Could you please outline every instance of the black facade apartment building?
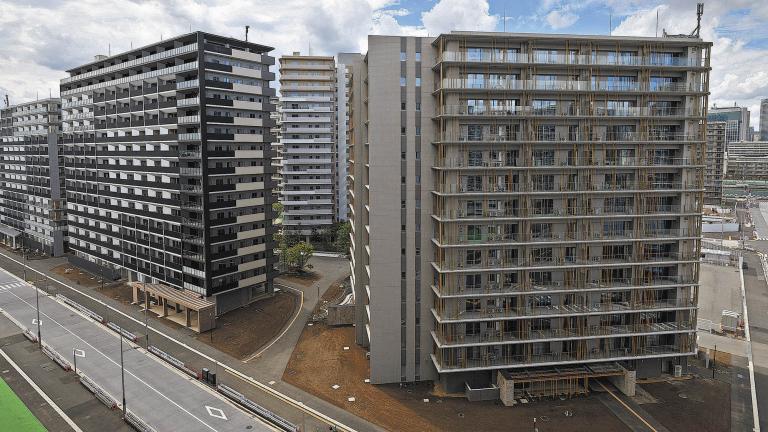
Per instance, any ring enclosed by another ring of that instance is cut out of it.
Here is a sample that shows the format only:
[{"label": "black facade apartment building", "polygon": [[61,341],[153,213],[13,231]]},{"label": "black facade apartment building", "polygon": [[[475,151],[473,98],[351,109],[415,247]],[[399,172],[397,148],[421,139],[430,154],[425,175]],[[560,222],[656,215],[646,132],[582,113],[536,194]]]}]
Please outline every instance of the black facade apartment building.
[{"label": "black facade apartment building", "polygon": [[134,280],[166,285],[215,300],[218,315],[273,292],[272,196],[271,135],[274,90],[269,85],[275,75],[268,68],[276,62],[269,54],[271,47],[201,32],[194,32],[112,56],[97,56],[93,62],[68,70],[70,76],[60,81],[63,114],[62,143],[64,147],[68,220],[71,228],[69,242],[75,264],[87,269],[105,271]]}]

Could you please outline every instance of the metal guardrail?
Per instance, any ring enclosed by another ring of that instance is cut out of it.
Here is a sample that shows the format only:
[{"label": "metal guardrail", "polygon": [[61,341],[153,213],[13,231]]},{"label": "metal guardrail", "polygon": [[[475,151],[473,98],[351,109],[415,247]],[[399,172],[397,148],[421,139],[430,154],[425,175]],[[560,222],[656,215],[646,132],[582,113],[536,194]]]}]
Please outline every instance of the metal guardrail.
[{"label": "metal guardrail", "polygon": [[171,365],[194,378],[199,379],[201,378],[201,374],[191,369],[185,365],[185,363],[168,354],[154,346],[149,346],[148,351],[153,354],[165,361]]},{"label": "metal guardrail", "polygon": [[113,322],[109,322],[105,325],[111,329],[133,342],[136,342],[138,339],[138,337],[132,333],[124,329],[118,325]]},{"label": "metal guardrail", "polygon": [[125,411],[124,420],[128,423],[135,429],[140,432],[156,432],[156,430],[147,424],[129,410]]},{"label": "metal guardrail", "polygon": [[105,322],[104,318],[100,315],[83,306],[71,299],[61,294],[57,294],[56,298],[62,302],[72,307],[93,319],[98,322],[103,323]]},{"label": "metal guardrail", "polygon": [[70,363],[53,350],[48,346],[46,344],[42,344],[42,350],[44,354],[50,358],[55,362],[61,366],[65,371],[71,371],[72,369]]},{"label": "metal guardrail", "polygon": [[219,384],[216,388],[220,393],[234,401],[248,410],[267,420],[278,427],[282,430],[288,432],[300,432],[299,426],[293,424],[263,407],[248,399],[244,395],[225,385]]},{"label": "metal guardrail", "polygon": [[110,396],[99,386],[85,375],[81,375],[80,380],[81,384],[89,390],[99,400],[103,403],[109,408],[113,410],[117,408],[117,402]]}]

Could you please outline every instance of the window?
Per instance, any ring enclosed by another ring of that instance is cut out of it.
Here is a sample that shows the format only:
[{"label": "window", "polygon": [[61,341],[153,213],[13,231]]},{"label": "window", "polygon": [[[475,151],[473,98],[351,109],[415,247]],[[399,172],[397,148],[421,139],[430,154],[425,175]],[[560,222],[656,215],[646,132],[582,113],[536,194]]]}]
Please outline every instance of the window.
[{"label": "window", "polygon": [[421,79],[420,77],[416,77],[415,79],[415,83],[416,87],[420,87],[421,85]]},{"label": "window", "polygon": [[481,61],[482,59],[483,50],[482,48],[478,48],[470,47],[471,48],[467,48],[467,61]]},{"label": "window", "polygon": [[406,81],[406,77],[400,77],[400,85],[401,87],[405,87],[407,83]]},{"label": "window", "polygon": [[415,55],[415,60],[416,62],[420,62],[421,60],[421,52],[416,52]]},{"label": "window", "polygon": [[405,61],[407,60],[407,56],[406,52],[400,52],[400,61]]}]

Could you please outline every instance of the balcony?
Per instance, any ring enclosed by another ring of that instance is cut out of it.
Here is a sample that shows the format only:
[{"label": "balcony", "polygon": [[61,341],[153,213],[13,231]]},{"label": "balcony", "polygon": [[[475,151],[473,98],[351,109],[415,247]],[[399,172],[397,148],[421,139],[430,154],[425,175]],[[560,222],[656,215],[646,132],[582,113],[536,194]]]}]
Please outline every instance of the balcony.
[{"label": "balcony", "polygon": [[473,345],[491,345],[515,343],[526,343],[544,341],[572,339],[583,339],[599,337],[611,337],[630,336],[638,334],[663,334],[695,331],[695,327],[691,322],[667,322],[647,324],[623,325],[595,325],[583,328],[563,329],[554,329],[506,332],[500,331],[485,332],[480,334],[452,334],[439,330],[431,332],[433,337],[439,348],[443,348]]},{"label": "balcony", "polygon": [[692,83],[675,82],[671,83],[657,84],[634,82],[595,81],[575,80],[518,80],[514,79],[502,80],[480,80],[460,78],[444,78],[441,82],[437,82],[435,90],[484,90],[517,91],[600,92],[660,92],[683,93],[694,93],[703,92],[702,86]]},{"label": "balcony", "polygon": [[540,306],[502,307],[484,308],[477,310],[459,310],[459,304],[455,302],[453,310],[445,310],[448,308],[437,303],[438,309],[431,309],[436,320],[441,323],[477,321],[496,321],[510,319],[519,319],[531,317],[590,315],[597,315],[659,310],[694,309],[698,306],[695,302],[685,299],[673,299],[664,301],[641,302],[597,303],[587,305],[583,304]]},{"label": "balcony", "polygon": [[673,57],[626,55],[599,55],[536,53],[530,56],[526,53],[504,52],[493,52],[489,51],[479,52],[443,51],[438,61],[449,62],[516,64],[563,65],[584,66],[596,65],[605,66],[621,66],[632,67],[643,66],[666,67],[704,67],[701,60],[693,58],[679,57]]},{"label": "balcony", "polygon": [[196,141],[201,139],[201,134],[198,132],[194,133],[182,133],[178,134],[178,140],[181,141]]},{"label": "balcony", "polygon": [[521,367],[530,367],[536,365],[546,365],[570,363],[580,363],[610,360],[620,360],[637,358],[685,355],[693,355],[693,347],[687,348],[674,345],[664,345],[662,346],[653,346],[632,350],[628,348],[603,351],[596,349],[588,353],[566,352],[546,354],[514,355],[505,356],[489,353],[477,358],[468,358],[461,356],[449,359],[444,358],[446,354],[431,355],[439,373],[456,372],[464,370],[485,369],[499,369]]}]

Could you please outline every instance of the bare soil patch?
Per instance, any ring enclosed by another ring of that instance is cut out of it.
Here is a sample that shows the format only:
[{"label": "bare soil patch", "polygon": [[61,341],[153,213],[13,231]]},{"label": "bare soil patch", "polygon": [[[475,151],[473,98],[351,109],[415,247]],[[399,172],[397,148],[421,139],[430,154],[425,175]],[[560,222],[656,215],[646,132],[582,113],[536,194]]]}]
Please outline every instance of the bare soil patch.
[{"label": "bare soil patch", "polygon": [[[505,407],[498,402],[469,402],[462,398],[444,398],[433,396],[432,385],[425,383],[402,388],[398,385],[374,385],[363,382],[369,376],[369,364],[365,357],[365,350],[354,343],[354,327],[329,327],[319,322],[305,328],[283,376],[285,381],[388,430],[395,431],[484,431],[532,431],[532,417],[539,417],[538,426],[540,431],[559,430],[601,432],[628,431],[627,427],[595,398],[582,398],[564,401],[551,401],[534,403],[525,406]],[[573,412],[573,416],[565,417],[565,411]],[[356,398],[352,403],[350,397]]]},{"label": "bare soil patch", "polygon": [[75,284],[87,287],[93,287],[100,286],[101,282],[100,277],[91,274],[85,271],[67,263],[68,264],[63,264],[53,268],[52,271]]},{"label": "bare soil patch", "polygon": [[223,315],[217,321],[217,329],[196,336],[198,340],[241,360],[257,351],[279,334],[292,318],[299,304],[298,297],[292,293],[281,291],[271,297],[263,299]]},{"label": "bare soil patch", "polygon": [[314,272],[308,272],[300,274],[284,274],[275,280],[284,283],[288,285],[300,285],[306,287],[311,286],[314,282],[318,281],[321,277],[320,275]]}]

